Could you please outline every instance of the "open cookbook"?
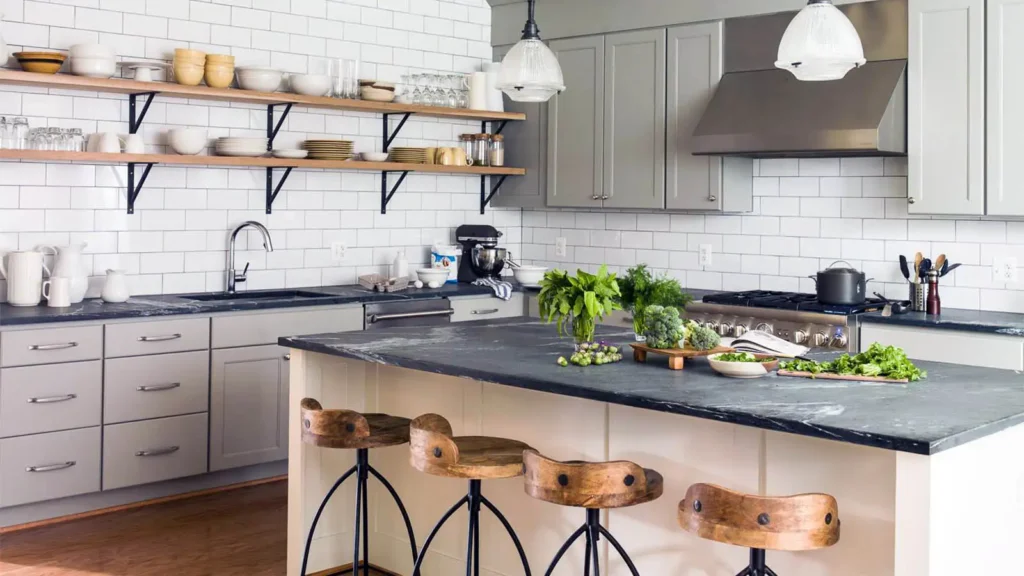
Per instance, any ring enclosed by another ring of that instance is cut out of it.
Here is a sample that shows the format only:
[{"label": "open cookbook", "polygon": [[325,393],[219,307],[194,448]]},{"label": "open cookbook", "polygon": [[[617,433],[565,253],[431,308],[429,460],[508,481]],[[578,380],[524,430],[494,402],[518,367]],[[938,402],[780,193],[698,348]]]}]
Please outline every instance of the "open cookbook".
[{"label": "open cookbook", "polygon": [[723,339],[723,344],[732,347],[739,351],[783,357],[795,357],[807,355],[810,348],[795,344],[763,331],[752,331],[730,341]]}]

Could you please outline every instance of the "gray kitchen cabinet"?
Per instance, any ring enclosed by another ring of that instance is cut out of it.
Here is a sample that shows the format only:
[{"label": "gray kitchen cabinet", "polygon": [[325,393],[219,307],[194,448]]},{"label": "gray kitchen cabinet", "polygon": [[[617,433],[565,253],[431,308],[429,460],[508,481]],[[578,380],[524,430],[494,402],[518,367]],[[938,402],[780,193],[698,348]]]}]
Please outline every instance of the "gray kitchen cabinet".
[{"label": "gray kitchen cabinet", "polygon": [[105,369],[103,422],[109,424],[204,412],[208,411],[209,381],[209,351],[107,359],[104,363]]},{"label": "gray kitchen cabinet", "polygon": [[[504,96],[504,111],[525,113],[527,117],[526,121],[509,122],[502,131],[506,148],[505,157],[505,165],[524,168],[528,171],[525,176],[508,178],[492,201],[493,206],[529,208],[543,208],[546,204],[547,120],[548,105],[544,103],[518,103]],[[500,62],[512,47],[511,46],[494,47],[494,60]]]},{"label": "gray kitchen cabinet", "polygon": [[603,208],[619,208],[656,209],[665,207],[665,166],[666,30],[659,29],[612,34],[605,37],[604,114]]},{"label": "gray kitchen cabinet", "polygon": [[99,491],[101,479],[101,433],[99,427],[85,429],[30,435],[0,440],[0,507],[9,507],[34,502]]},{"label": "gray kitchen cabinet", "polygon": [[985,0],[909,0],[908,128],[908,149],[909,163],[908,192],[909,212],[915,214],[983,215],[985,211],[986,177],[986,79]]},{"label": "gray kitchen cabinet", "polygon": [[288,447],[288,415],[289,349],[275,345],[217,350],[212,351],[210,409],[210,470],[215,471],[286,459]]},{"label": "gray kitchen cabinet", "polygon": [[101,361],[8,368],[0,369],[0,437],[10,437],[96,426],[100,424],[103,388]]},{"label": "gray kitchen cabinet", "polygon": [[207,469],[207,413],[188,415],[103,426],[103,491],[206,473]]},{"label": "gray kitchen cabinet", "polygon": [[603,35],[554,41],[549,43],[562,68],[566,90],[548,101],[547,204],[553,207],[602,207],[604,166],[605,72],[605,41]]},{"label": "gray kitchen cabinet", "polygon": [[515,292],[508,301],[501,300],[488,295],[483,296],[450,298],[452,310],[451,322],[459,322],[519,317],[524,316],[524,294]]},{"label": "gray kitchen cabinet", "polygon": [[1024,131],[1019,130],[1024,124],[1024,33],[1024,0],[988,0],[987,21],[987,99],[987,214],[1001,216],[1024,216],[1024,196],[1020,192],[1024,185],[1024,165],[1019,160],[1024,151]]},{"label": "gray kitchen cabinet", "polygon": [[744,158],[727,158],[693,155],[692,136],[723,75],[724,69],[724,23],[720,21],[675,27],[668,29],[667,68],[667,190],[666,207],[671,210],[690,210],[740,212],[752,211],[753,160]]}]

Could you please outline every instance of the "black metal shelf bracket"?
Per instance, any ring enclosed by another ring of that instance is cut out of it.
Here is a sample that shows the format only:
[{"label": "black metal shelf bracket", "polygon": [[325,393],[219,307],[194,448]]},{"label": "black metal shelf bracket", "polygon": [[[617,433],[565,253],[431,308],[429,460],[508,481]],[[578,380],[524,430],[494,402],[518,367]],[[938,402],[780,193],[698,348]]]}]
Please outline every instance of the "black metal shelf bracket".
[{"label": "black metal shelf bracket", "polygon": [[154,164],[155,163],[147,163],[144,170],[141,175],[137,184],[135,172],[136,168],[136,163],[127,163],[128,173],[128,177],[127,200],[128,204],[127,213],[130,215],[135,213],[135,203]]},{"label": "black metal shelf bracket", "polygon": [[[140,128],[146,114],[147,113],[154,98],[158,94],[155,92],[144,92],[129,95],[129,130],[130,134],[136,134]],[[146,100],[140,112],[137,106],[137,97],[144,96]]]},{"label": "black metal shelf bracket", "polygon": [[[486,120],[481,123],[482,129],[482,133],[487,133],[500,134],[506,126],[508,122],[507,120],[496,120],[488,121]],[[493,132],[489,132],[489,125],[493,125],[497,122],[497,128]]]},{"label": "black metal shelf bracket", "polygon": [[272,206],[282,188],[292,171],[294,167],[287,167],[279,182],[275,186],[273,179],[274,167],[266,167],[266,214],[272,214]]},{"label": "black metal shelf bracket", "polygon": [[386,214],[388,205],[397,190],[403,182],[409,173],[409,171],[402,171],[401,175],[389,192],[387,180],[388,171],[382,171],[381,200],[381,214]]},{"label": "black metal shelf bracket", "polygon": [[392,115],[385,113],[383,115],[383,130],[382,151],[386,153],[412,113],[403,113],[401,121],[398,124],[393,132],[390,131],[389,118]]},{"label": "black metal shelf bracket", "polygon": [[491,201],[498,192],[509,175],[501,175],[496,185],[491,189],[488,195],[487,188],[488,176],[485,175],[481,176],[480,197],[481,202],[480,207],[480,213],[481,215],[485,214],[485,210]]},{"label": "black metal shelf bracket", "polygon": [[[292,108],[293,103],[285,103],[281,104],[269,104],[267,108],[267,139],[268,137],[267,150],[269,151],[273,150],[273,144],[275,139]],[[284,110],[275,125],[275,108],[278,106],[284,106]]]}]

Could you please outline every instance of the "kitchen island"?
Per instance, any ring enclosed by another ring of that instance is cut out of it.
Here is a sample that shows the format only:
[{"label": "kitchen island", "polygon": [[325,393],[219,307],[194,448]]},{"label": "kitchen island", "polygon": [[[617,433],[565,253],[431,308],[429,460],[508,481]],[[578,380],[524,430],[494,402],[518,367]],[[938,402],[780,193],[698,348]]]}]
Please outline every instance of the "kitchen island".
[{"label": "kitchen island", "polygon": [[[520,440],[557,459],[601,460],[628,459],[663,473],[666,494],[654,503],[604,514],[604,520],[630,553],[642,574],[702,576],[733,575],[744,565],[746,551],[697,539],[679,529],[675,507],[691,483],[708,482],[751,493],[775,495],[825,491],[838,499],[843,532],[839,544],[827,550],[803,554],[769,553],[769,562],[779,574],[818,576],[917,576],[1012,573],[1016,543],[1024,533],[1017,520],[1024,509],[1024,376],[1015,372],[921,362],[930,378],[915,384],[871,384],[772,377],[751,381],[720,378],[702,361],[691,361],[683,372],[667,371],[664,359],[584,368],[557,366],[556,358],[571,353],[571,341],[558,338],[552,326],[526,319],[288,338],[280,344],[294,348],[292,365],[289,482],[289,575],[297,574],[304,537],[321,497],[354,461],[354,453],[304,446],[298,424],[299,400],[316,397],[324,406],[413,417],[433,411],[450,419],[455,433],[495,435]],[[562,541],[579,522],[579,512],[532,500],[524,494],[521,479],[484,482],[484,491],[519,531],[535,572],[542,572]],[[372,451],[371,463],[390,479],[405,500],[417,534],[423,538],[443,512],[464,494],[463,482],[423,475],[408,466],[407,446]],[[371,560],[385,569],[408,575],[412,564],[400,515],[371,482]],[[310,563],[311,572],[351,562],[353,486],[341,490],[319,524]],[[465,521],[447,525],[429,551],[424,576],[447,575],[464,571]],[[486,516],[483,526],[483,566],[489,574],[521,574],[515,551],[494,519]],[[582,574],[582,545],[561,564],[557,574]],[[626,345],[632,333],[601,329],[600,338]],[[612,553],[607,574],[625,574],[624,567]]]}]

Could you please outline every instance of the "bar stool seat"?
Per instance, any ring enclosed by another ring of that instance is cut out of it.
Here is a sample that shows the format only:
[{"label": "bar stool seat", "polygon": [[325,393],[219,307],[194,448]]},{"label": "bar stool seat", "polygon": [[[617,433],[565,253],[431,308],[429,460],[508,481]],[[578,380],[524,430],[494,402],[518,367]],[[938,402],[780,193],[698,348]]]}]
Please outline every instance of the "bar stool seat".
[{"label": "bar stool seat", "polygon": [[838,542],[840,535],[840,525],[837,500],[828,494],[805,494],[783,497],[766,497],[746,494],[709,484],[695,484],[689,488],[684,499],[679,504],[678,515],[680,524],[684,529],[702,538],[752,549],[750,565],[738,576],[772,576],[776,574],[765,564],[765,550],[794,551],[809,551],[831,546]]},{"label": "bar stool seat", "polygon": [[595,574],[599,574],[598,542],[602,534],[618,552],[634,576],[640,575],[631,559],[615,538],[600,522],[600,511],[604,509],[622,508],[651,502],[663,495],[664,481],[660,473],[626,461],[604,462],[556,461],[541,455],[533,449],[524,452],[525,490],[528,495],[547,502],[564,506],[586,508],[586,522],[571,535],[555,556],[546,573],[550,575],[566,552],[576,540],[585,535],[586,545],[584,575],[589,575],[592,561]]}]

